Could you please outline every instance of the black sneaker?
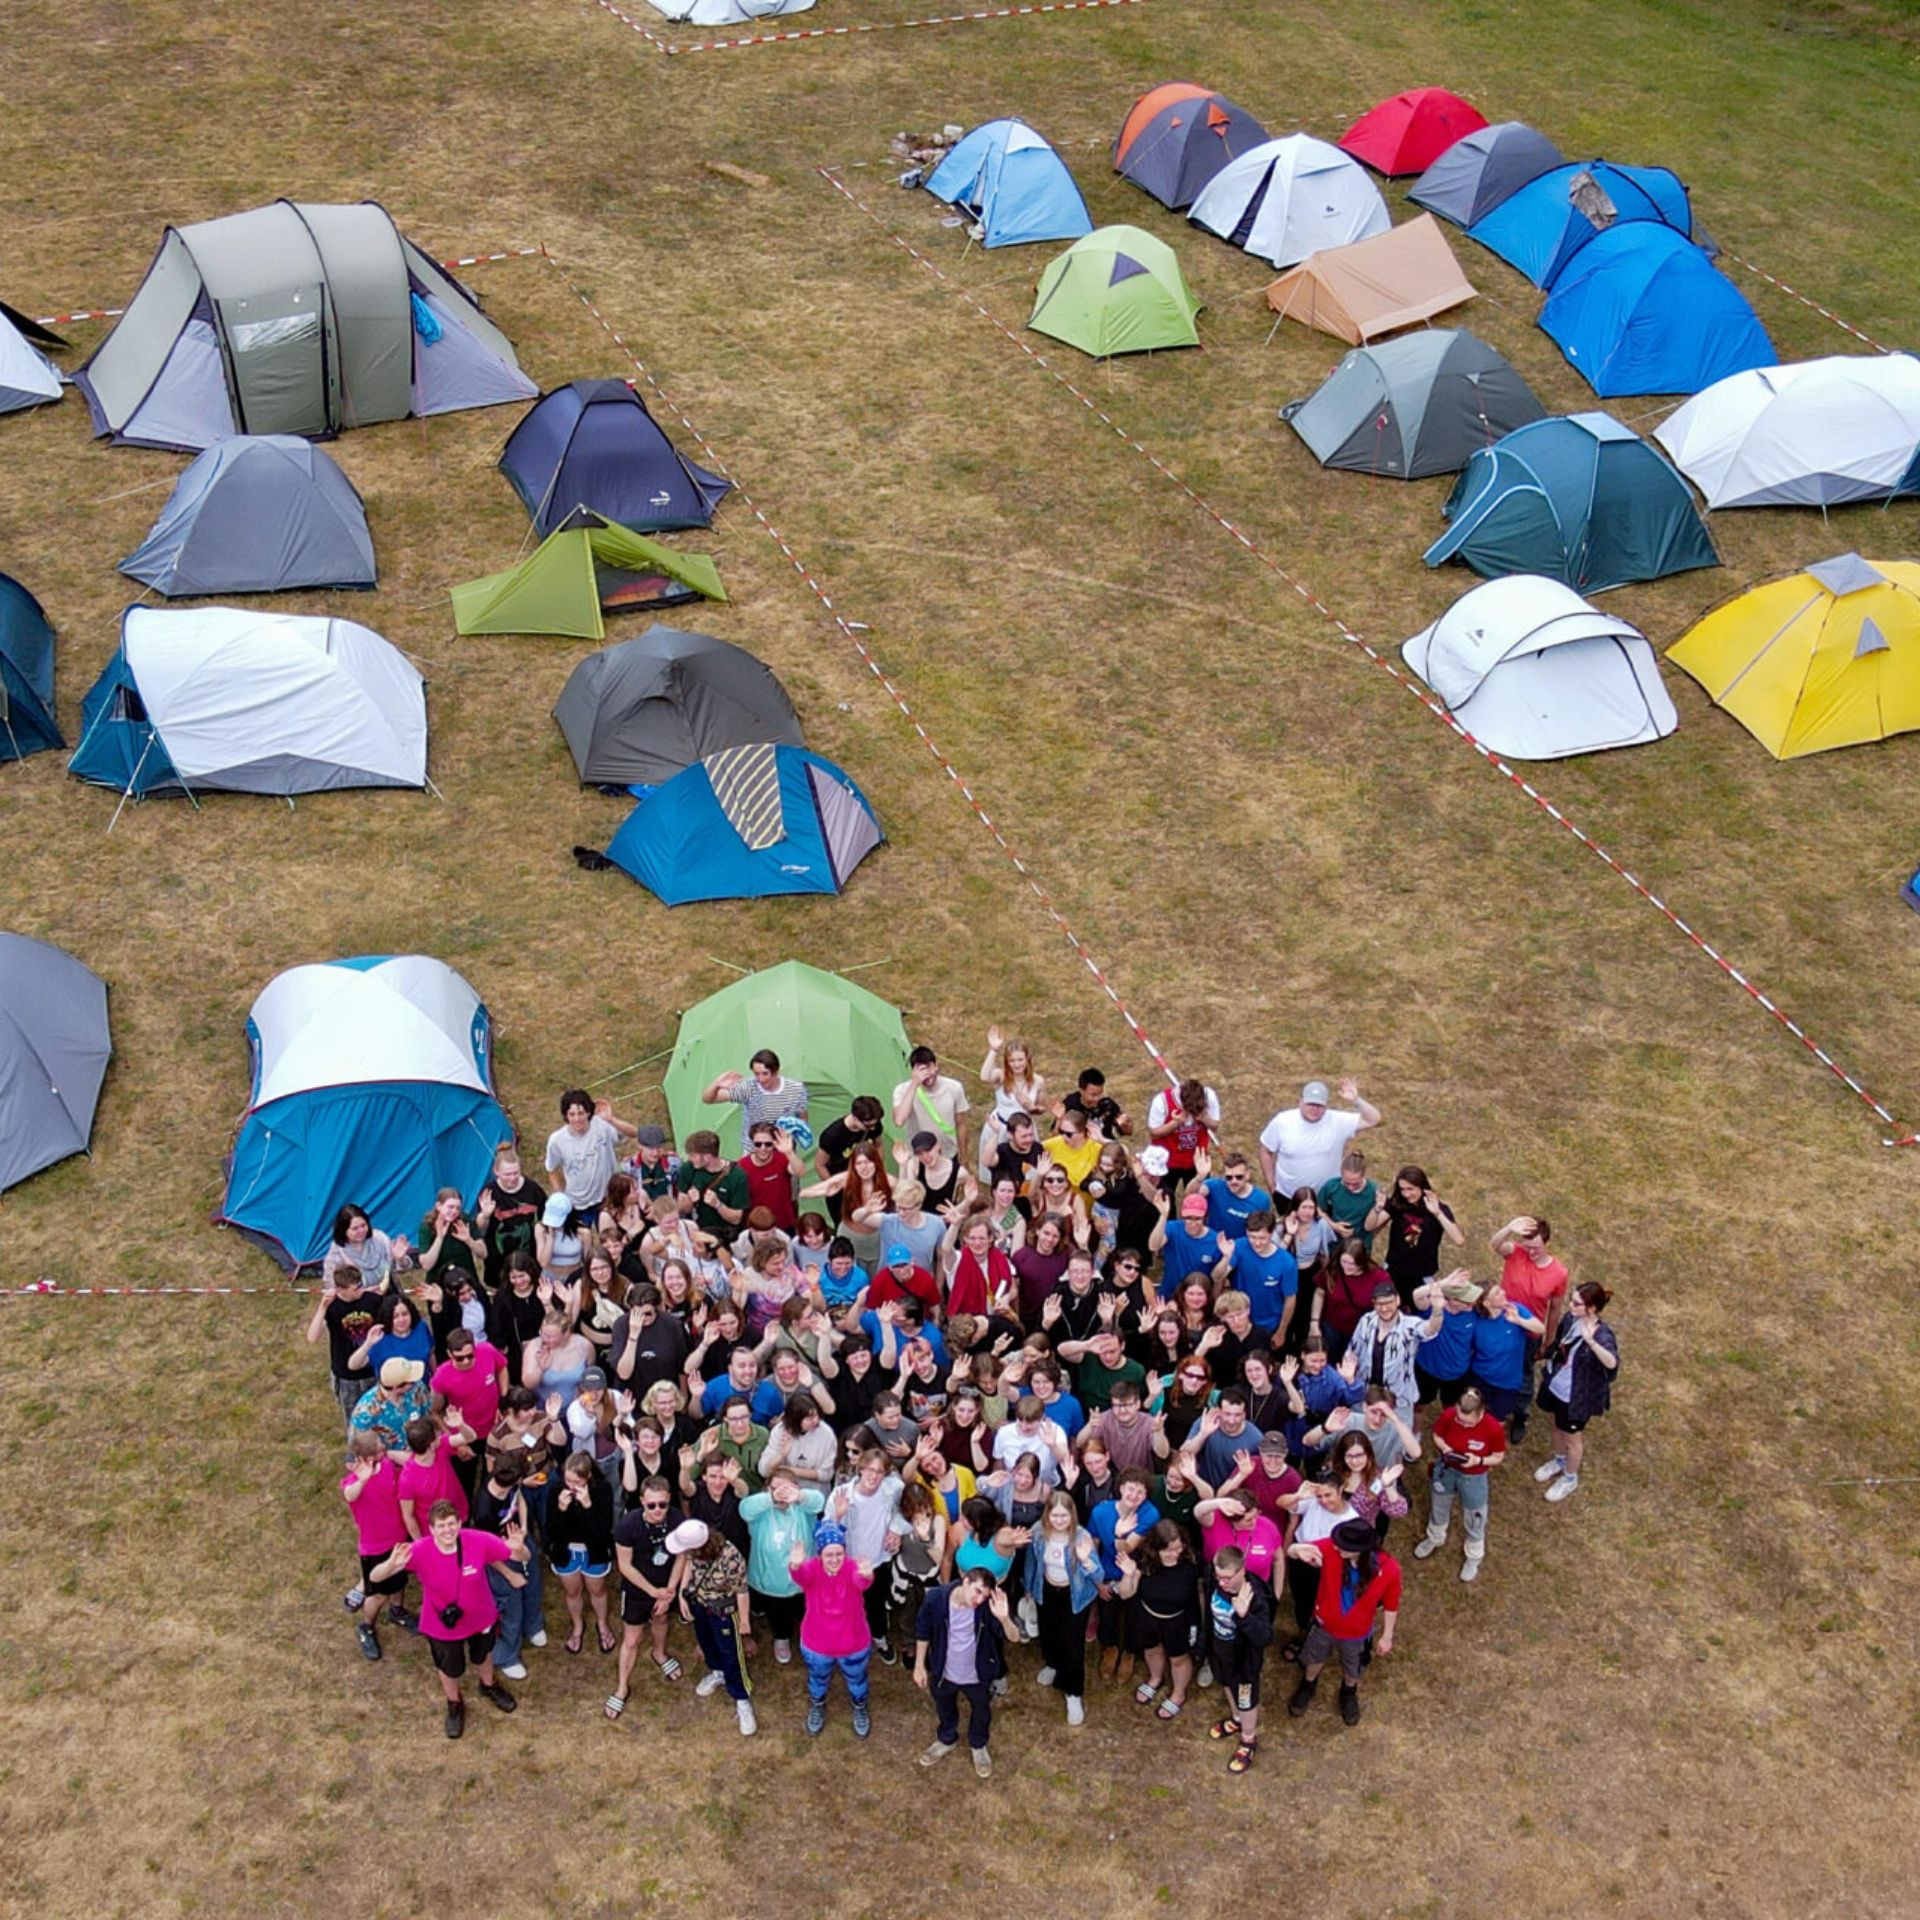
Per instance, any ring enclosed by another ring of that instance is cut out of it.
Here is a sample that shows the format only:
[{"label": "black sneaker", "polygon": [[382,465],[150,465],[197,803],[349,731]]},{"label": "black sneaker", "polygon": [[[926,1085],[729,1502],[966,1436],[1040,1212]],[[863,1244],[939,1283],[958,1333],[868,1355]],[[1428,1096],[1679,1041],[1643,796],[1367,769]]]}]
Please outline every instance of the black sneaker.
[{"label": "black sneaker", "polygon": [[361,1622],[357,1629],[358,1642],[364,1657],[369,1661],[379,1661],[382,1657],[382,1649],[374,1628],[365,1622]]},{"label": "black sneaker", "polygon": [[876,1643],[874,1650],[876,1655],[883,1664],[890,1666],[898,1664],[899,1654],[889,1639],[882,1639]]},{"label": "black sneaker", "polygon": [[1361,1703],[1357,1687],[1342,1685],[1340,1690],[1339,1707],[1342,1720],[1349,1727],[1357,1725],[1361,1717]]},{"label": "black sneaker", "polygon": [[404,1631],[417,1631],[419,1626],[419,1617],[414,1611],[398,1604],[391,1604],[387,1609],[387,1616],[395,1627]]},{"label": "black sneaker", "polygon": [[517,1710],[517,1700],[502,1684],[479,1682],[479,1691],[500,1712],[510,1714]]},{"label": "black sneaker", "polygon": [[1288,1701],[1287,1710],[1290,1717],[1301,1717],[1309,1710],[1317,1692],[1318,1681],[1303,1678]]},{"label": "black sneaker", "polygon": [[463,1700],[457,1699],[447,1702],[445,1714],[445,1727],[446,1737],[450,1739],[459,1739],[463,1736],[465,1716]]}]

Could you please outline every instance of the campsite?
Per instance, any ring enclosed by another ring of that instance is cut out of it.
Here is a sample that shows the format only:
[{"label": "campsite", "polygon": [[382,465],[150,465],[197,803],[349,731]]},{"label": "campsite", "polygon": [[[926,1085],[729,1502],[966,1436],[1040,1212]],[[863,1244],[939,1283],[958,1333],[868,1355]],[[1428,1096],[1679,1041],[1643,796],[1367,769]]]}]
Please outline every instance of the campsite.
[{"label": "campsite", "polygon": [[[1726,661],[1767,620],[1876,673],[1916,665],[1899,437],[1808,438],[1879,403],[1810,403],[1797,420],[1759,361],[1703,369],[1733,381],[1691,421],[1674,391],[1593,385],[1537,320],[1552,291],[1470,236],[1488,176],[1664,169],[1779,362],[1867,361],[1920,333],[1910,268],[1916,39],[1905,9],[1786,1],[1555,8],[1550,30],[1515,32],[1512,9],[1157,0],[912,26],[907,0],[830,0],[748,21],[620,1],[27,8],[13,27],[0,301],[68,343],[0,357],[0,951],[10,1021],[53,978],[79,1038],[54,1158],[0,1164],[1,1428],[25,1547],[4,1573],[9,1815],[0,1858],[28,1910],[51,1915],[408,1914],[484,1889],[512,1911],[929,1912],[959,1895],[1027,1912],[1209,1910],[1313,1877],[1331,1911],[1819,1914],[1911,1904],[1913,1336],[1899,1310],[1920,1240],[1920,739],[1715,704]],[[1258,1772],[1230,1780],[1198,1708],[1172,1727],[1100,1692],[1069,1741],[1027,1660],[991,1782],[951,1764],[926,1792],[911,1761],[931,1720],[900,1671],[878,1673],[869,1746],[807,1739],[793,1671],[760,1676],[756,1742],[647,1673],[616,1729],[601,1661],[544,1649],[511,1721],[486,1711],[453,1747],[427,1719],[425,1662],[361,1663],[339,1605],[350,1541],[313,1304],[240,1219],[229,1159],[272,1086],[247,1025],[290,979],[278,1085],[323,1116],[329,1085],[298,1058],[299,1026],[336,1048],[317,988],[381,956],[427,956],[489,1017],[448,1027],[394,1011],[405,1042],[490,1126],[494,1100],[534,1162],[563,1087],[683,1132],[702,1113],[669,1076],[684,1014],[711,1009],[709,1079],[767,1043],[723,997],[791,962],[860,986],[969,1076],[990,1022],[1019,1031],[1057,1086],[1102,1066],[1132,1110],[1166,1083],[1159,1060],[1218,1088],[1231,1143],[1308,1076],[1353,1074],[1387,1123],[1367,1144],[1376,1171],[1426,1158],[1483,1281],[1488,1235],[1523,1206],[1553,1217],[1580,1277],[1604,1280],[1629,1359],[1589,1486],[1563,1508],[1502,1484],[1488,1572],[1473,1589],[1411,1568],[1399,1646],[1370,1678],[1369,1717],[1275,1716]],[[574,677],[657,627],[705,636],[759,663],[793,721],[737,688],[775,786],[873,838],[850,865],[820,835],[836,888],[667,903],[603,856],[681,780],[701,836],[728,810],[702,759],[661,781],[641,684],[605,736],[568,723]],[[1182,172],[1131,178],[1113,164],[1134,104],[1187,84],[1342,161],[1337,226],[1315,245],[1371,244],[1425,210],[1474,296],[1380,339],[1275,308],[1290,252],[1279,197],[1189,216]],[[1521,569],[1557,590],[1517,608],[1476,682],[1430,679],[1402,650],[1489,583],[1443,508],[1513,432],[1605,414],[1672,476],[1657,528],[1635,523],[1624,565],[1586,566],[1537,516]],[[258,732],[194,733],[141,695],[143,627],[210,649],[213,606],[380,643],[314,654]],[[1553,655],[1650,657],[1678,725],[1539,760],[1481,742],[1470,708]],[[970,215],[900,178],[896,144],[1015,122],[1061,160],[1085,218],[1059,237],[986,246]],[[340,249],[366,367],[311,352],[310,307],[230,317],[262,376],[236,421],[214,316],[264,247],[167,238],[267,212],[277,245]],[[1444,86],[1512,137],[1410,197],[1338,142],[1376,104]],[[640,402],[693,501],[652,528],[569,521],[594,418]],[[195,441],[210,396],[257,444],[296,438],[312,457],[233,498],[265,515],[279,487],[339,508],[325,549],[288,551],[261,520],[222,535],[221,439]],[[367,675],[410,720],[377,756],[351,738]],[[1105,262],[1106,286],[1059,269],[1060,330],[1031,327],[1044,279],[1071,246]],[[289,585],[243,590],[187,569],[286,555]],[[114,339],[145,357],[93,381],[109,439],[70,375]],[[404,1848],[370,1844],[375,1795],[398,1798]],[[67,766],[100,711],[107,782]],[[289,226],[294,209],[352,209],[338,234]],[[1720,616],[1719,658],[1669,653]],[[1491,357],[1408,351],[1465,332]]]}]

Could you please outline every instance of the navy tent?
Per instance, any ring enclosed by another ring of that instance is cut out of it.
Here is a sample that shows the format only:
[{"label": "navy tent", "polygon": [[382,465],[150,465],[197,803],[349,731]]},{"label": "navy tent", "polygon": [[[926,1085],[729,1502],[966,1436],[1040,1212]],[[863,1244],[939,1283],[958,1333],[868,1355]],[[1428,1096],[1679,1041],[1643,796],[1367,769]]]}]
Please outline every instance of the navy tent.
[{"label": "navy tent", "polygon": [[1065,163],[1043,136],[1018,119],[999,119],[973,129],[950,151],[923,183],[935,198],[973,214],[981,227],[981,243],[987,247],[1085,237],[1093,229],[1085,204]]},{"label": "navy tent", "polygon": [[1668,226],[1631,222],[1594,236],[1563,269],[1544,305],[1538,322],[1599,397],[1696,392],[1728,376],[1776,364],[1778,355],[1750,304],[1701,249]]},{"label": "navy tent", "polygon": [[71,1155],[87,1151],[101,1086],[111,1055],[105,983],[61,948],[17,934],[0,932],[0,1191]]},{"label": "navy tent", "polygon": [[1115,170],[1171,209],[1185,210],[1215,174],[1236,156],[1266,142],[1270,136],[1253,116],[1219,93],[1187,83],[1168,83],[1150,91],[1135,102],[1114,145]]},{"label": "navy tent", "polygon": [[1463,227],[1469,227],[1534,179],[1566,164],[1565,156],[1551,140],[1523,122],[1513,121],[1488,125],[1464,136],[1440,154],[1409,190],[1409,200]]},{"label": "navy tent", "polygon": [[1425,554],[1429,567],[1460,558],[1485,577],[1528,572],[1559,580],[1584,594],[1720,562],[1681,476],[1656,449],[1606,413],[1593,412],[1532,422],[1473,455],[1443,508],[1450,528]]},{"label": "navy tent", "polygon": [[1595,235],[1621,223],[1651,222],[1668,226],[1684,236],[1692,235],[1692,216],[1687,190],[1676,174],[1664,168],[1617,166],[1597,160],[1588,164],[1561,166],[1528,182],[1467,228],[1469,236],[1499,256],[1541,288],[1551,287],[1564,267]]},{"label": "navy tent", "polygon": [[697,901],[812,893],[838,894],[859,862],[885,838],[869,803],[845,772],[798,745],[761,744],[724,749],[683,769],[636,806],[601,857],[589,855],[582,863],[617,865],[670,906]]},{"label": "navy tent", "polygon": [[610,521],[641,533],[706,526],[732,484],[682,457],[629,381],[577,380],[543,395],[511,434],[498,462],[543,536],[564,525],[577,508],[588,508]]},{"label": "navy tent", "polygon": [[64,746],[55,718],[54,665],[54,632],[35,596],[11,577],[0,573],[0,761],[22,758],[31,753]]}]

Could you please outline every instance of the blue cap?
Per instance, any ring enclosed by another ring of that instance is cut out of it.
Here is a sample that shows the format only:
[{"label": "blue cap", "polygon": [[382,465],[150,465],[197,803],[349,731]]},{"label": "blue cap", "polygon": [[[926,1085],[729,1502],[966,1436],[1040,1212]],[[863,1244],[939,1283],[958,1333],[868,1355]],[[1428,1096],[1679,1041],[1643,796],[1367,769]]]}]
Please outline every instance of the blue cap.
[{"label": "blue cap", "polygon": [[888,1247],[886,1251],[886,1265],[914,1264],[913,1249],[902,1243],[897,1243]]},{"label": "blue cap", "polygon": [[846,1533],[844,1527],[837,1522],[830,1520],[822,1520],[816,1527],[814,1536],[816,1548],[823,1550],[830,1546],[846,1546]]},{"label": "blue cap", "polygon": [[789,1115],[782,1118],[777,1124],[788,1133],[795,1146],[803,1150],[812,1149],[815,1145],[815,1136],[807,1121],[797,1116]]}]

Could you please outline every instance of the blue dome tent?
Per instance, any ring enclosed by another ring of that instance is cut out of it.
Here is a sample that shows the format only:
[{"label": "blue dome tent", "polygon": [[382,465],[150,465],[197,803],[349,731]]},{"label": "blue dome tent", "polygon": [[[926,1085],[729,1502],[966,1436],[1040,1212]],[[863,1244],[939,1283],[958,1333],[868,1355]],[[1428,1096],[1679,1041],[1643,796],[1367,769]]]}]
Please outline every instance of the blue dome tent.
[{"label": "blue dome tent", "polygon": [[0,762],[22,758],[33,752],[59,748],[65,745],[54,715],[54,631],[36,598],[13,577],[0,573]]},{"label": "blue dome tent", "polygon": [[1589,164],[1560,166],[1529,181],[1467,228],[1468,237],[1485,246],[1541,288],[1551,288],[1566,264],[1598,234],[1619,224],[1654,223],[1668,226],[1684,237],[1692,234],[1692,214],[1687,190],[1677,176],[1665,168],[1617,166],[1597,159]]},{"label": "blue dome tent", "polygon": [[1065,164],[1044,137],[1018,119],[1000,119],[973,129],[951,150],[922,184],[938,199],[976,216],[985,247],[1082,238],[1093,230],[1082,196]]},{"label": "blue dome tent", "polygon": [[489,1175],[496,1147],[512,1138],[512,1127],[492,1091],[490,1018],[464,979],[434,958],[412,955],[353,958],[292,968],[273,979],[255,1001],[246,1027],[253,1061],[252,1094],[234,1145],[220,1218],[294,1270],[323,1258],[338,1208],[357,1204],[386,1233],[413,1233],[443,1187],[456,1187],[470,1205]]},{"label": "blue dome tent", "polygon": [[1726,377],[1777,363],[1776,351],[1749,303],[1700,248],[1667,226],[1633,222],[1599,233],[1575,255],[1556,280],[1538,322],[1597,395],[1604,397],[1677,393],[1692,394]]}]

